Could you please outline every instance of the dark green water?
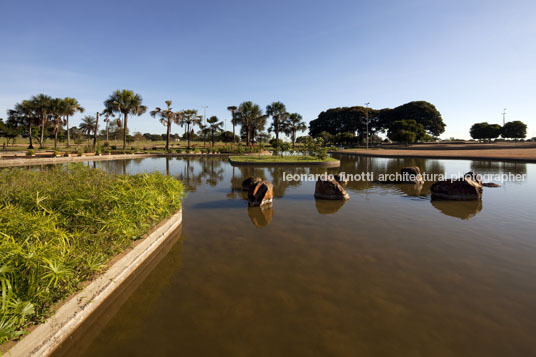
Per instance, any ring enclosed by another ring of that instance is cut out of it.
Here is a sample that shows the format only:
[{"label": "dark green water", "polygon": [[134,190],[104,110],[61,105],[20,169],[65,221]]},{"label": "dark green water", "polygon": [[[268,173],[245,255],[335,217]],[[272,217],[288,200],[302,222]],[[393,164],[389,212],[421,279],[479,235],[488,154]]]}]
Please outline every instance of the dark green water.
[{"label": "dark green water", "polygon": [[[184,204],[182,235],[168,253],[118,309],[114,309],[70,348],[61,350],[64,355],[99,356],[368,356],[536,356],[536,211],[534,204],[536,189],[536,166],[529,164],[471,161],[342,157],[342,166],[329,172],[359,173],[368,169],[376,173],[397,172],[401,167],[417,165],[427,173],[456,172],[502,173],[507,172],[527,174],[527,182],[505,184],[499,188],[485,188],[482,202],[430,202],[429,182],[419,191],[413,186],[350,182],[347,187],[351,199],[346,202],[314,201],[314,182],[292,183],[282,181],[282,173],[320,172],[325,170],[302,168],[233,168],[224,160],[145,159],[126,161],[104,161],[87,164],[113,172],[130,173],[158,170],[182,179],[191,189]],[[276,196],[272,210],[249,209],[240,188],[241,180],[253,174],[264,177],[273,182]]]}]

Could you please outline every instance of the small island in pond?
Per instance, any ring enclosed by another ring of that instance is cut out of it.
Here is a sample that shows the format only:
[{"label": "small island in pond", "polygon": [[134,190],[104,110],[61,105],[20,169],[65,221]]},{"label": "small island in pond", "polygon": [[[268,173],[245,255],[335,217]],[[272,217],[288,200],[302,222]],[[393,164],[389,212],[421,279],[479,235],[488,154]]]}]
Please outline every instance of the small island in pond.
[{"label": "small island in pond", "polygon": [[313,166],[321,166],[336,167],[340,166],[340,161],[330,157],[324,159],[313,156],[298,155],[278,156],[275,155],[271,156],[247,156],[229,156],[229,162],[233,165],[258,165],[262,166],[283,165]]}]

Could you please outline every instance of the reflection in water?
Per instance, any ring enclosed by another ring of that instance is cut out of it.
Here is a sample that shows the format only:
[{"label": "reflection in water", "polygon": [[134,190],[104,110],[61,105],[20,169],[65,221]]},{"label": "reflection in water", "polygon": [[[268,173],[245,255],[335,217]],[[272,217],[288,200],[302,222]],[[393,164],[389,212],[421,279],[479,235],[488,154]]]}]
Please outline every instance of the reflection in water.
[{"label": "reflection in water", "polygon": [[315,205],[318,213],[324,215],[338,213],[339,209],[343,207],[347,201],[348,200],[331,200],[319,199],[315,199]]},{"label": "reflection in water", "polygon": [[465,201],[439,200],[431,200],[431,204],[442,213],[446,215],[462,219],[463,220],[467,220],[479,214],[482,209],[482,200]]},{"label": "reflection in water", "polygon": [[[195,356],[217,355],[266,356],[293,355],[371,356],[521,356],[536,355],[533,332],[536,328],[536,248],[533,198],[536,186],[531,180],[486,191],[481,202],[428,201],[431,182],[426,182],[420,195],[411,184],[392,185],[350,181],[346,187],[352,197],[349,201],[315,201],[313,197],[315,182],[282,182],[282,173],[339,173],[356,174],[368,169],[376,173],[394,173],[407,166],[419,166],[426,173],[482,172],[471,161],[448,160],[362,158],[342,156],[341,169],[303,168],[234,168],[224,160],[190,159],[170,159],[169,175],[182,178],[194,189],[184,202],[182,261],[160,264],[117,313],[99,327],[97,338],[72,354],[84,356],[176,355]],[[248,209],[241,191],[241,182],[247,176],[259,176],[275,184],[277,212]],[[126,173],[153,171],[167,172],[165,159],[145,159],[139,164],[126,162]],[[527,171],[527,176],[536,171],[536,165],[525,164],[515,168]],[[490,171],[508,170],[507,166],[497,167],[489,166]]]},{"label": "reflection in water", "polygon": [[480,174],[500,174],[504,173],[521,174],[527,174],[527,164],[522,162],[518,162],[512,161],[513,162],[490,161],[471,161],[470,168],[471,166],[471,171]]},{"label": "reflection in water", "polygon": [[266,205],[259,207],[248,207],[248,215],[251,221],[257,228],[261,228],[271,223],[273,216],[273,204],[268,204],[270,205]]}]

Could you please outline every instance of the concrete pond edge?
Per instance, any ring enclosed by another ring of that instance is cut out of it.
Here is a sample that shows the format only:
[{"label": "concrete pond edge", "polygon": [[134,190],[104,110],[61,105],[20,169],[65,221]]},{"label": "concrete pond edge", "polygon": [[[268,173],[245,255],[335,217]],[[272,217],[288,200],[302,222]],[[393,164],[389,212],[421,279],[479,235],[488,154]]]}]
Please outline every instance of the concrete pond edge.
[{"label": "concrete pond edge", "polygon": [[236,166],[260,166],[267,167],[282,166],[305,167],[315,166],[324,167],[340,167],[340,160],[335,161],[317,162],[259,162],[255,162],[235,161],[230,158],[228,160],[231,165]]},{"label": "concrete pond edge", "polygon": [[70,298],[44,323],[39,325],[7,351],[4,355],[13,357],[26,356],[50,356],[73,332],[84,324],[91,316],[123,283],[138,270],[143,268],[145,262],[149,260],[172,235],[172,233],[182,224],[182,209],[156,226],[150,234],[131,249],[126,251],[124,255],[82,290]]}]

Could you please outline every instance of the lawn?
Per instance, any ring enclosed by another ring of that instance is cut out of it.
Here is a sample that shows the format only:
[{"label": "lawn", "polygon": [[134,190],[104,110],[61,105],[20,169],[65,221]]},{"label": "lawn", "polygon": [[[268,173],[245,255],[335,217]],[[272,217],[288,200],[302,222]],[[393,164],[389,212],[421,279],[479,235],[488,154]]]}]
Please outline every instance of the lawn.
[{"label": "lawn", "polygon": [[90,169],[81,165],[68,165],[45,170],[0,169],[0,344],[21,335],[29,325],[43,321],[49,314],[51,306],[77,291],[82,282],[92,278],[103,270],[111,258],[125,250],[135,240],[141,238],[158,223],[180,209],[184,193],[183,184],[175,178],[156,173],[125,176],[109,174],[97,169]]}]

